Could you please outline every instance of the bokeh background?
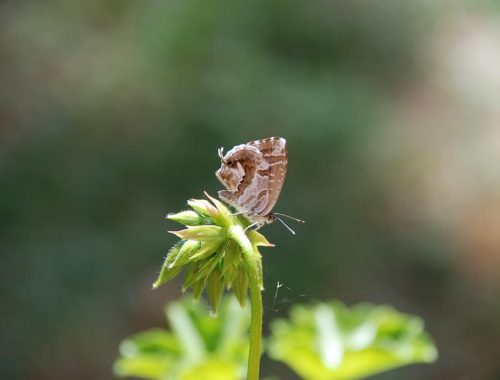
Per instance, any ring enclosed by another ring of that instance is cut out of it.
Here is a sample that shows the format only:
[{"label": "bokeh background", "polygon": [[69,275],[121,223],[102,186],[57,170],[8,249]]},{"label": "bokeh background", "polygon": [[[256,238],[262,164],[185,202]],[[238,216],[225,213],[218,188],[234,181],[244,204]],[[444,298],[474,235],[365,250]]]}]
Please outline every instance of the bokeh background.
[{"label": "bokeh background", "polygon": [[[264,252],[266,321],[284,314],[292,303],[337,298],[349,304],[364,301],[392,304],[400,310],[422,316],[441,353],[437,364],[410,367],[380,375],[376,379],[449,379],[492,380],[500,378],[500,13],[497,1],[240,1],[214,0],[98,1],[54,0],[50,1],[3,1],[0,5],[0,378],[6,379],[113,379],[111,368],[121,338],[143,329],[164,325],[163,304],[180,296],[179,280],[153,292],[150,287],[174,238],[165,232],[174,225],[162,219],[167,212],[184,209],[186,200],[221,188],[213,173],[219,167],[217,149],[273,135],[286,137],[289,144],[289,173],[276,210],[306,219],[293,237],[279,223],[264,227],[266,236],[278,246]],[[297,378],[283,366],[264,359],[263,375],[279,374],[283,380]],[[277,281],[286,285],[275,294]]]}]

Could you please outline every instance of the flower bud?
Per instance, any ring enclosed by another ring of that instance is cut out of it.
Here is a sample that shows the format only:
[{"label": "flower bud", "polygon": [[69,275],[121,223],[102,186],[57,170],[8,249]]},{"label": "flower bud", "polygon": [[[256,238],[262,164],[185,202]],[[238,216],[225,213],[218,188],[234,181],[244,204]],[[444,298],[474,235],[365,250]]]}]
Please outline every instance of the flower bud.
[{"label": "flower bud", "polygon": [[203,216],[194,211],[190,210],[186,210],[188,211],[184,211],[174,214],[169,214],[165,217],[184,225],[195,226],[202,224],[204,224],[204,220]]},{"label": "flower bud", "polygon": [[[193,209],[169,215],[166,217],[188,227],[178,231],[169,231],[183,240],[171,249],[165,261],[158,279],[153,286],[157,287],[174,277],[186,266],[187,272],[182,286],[183,291],[192,288],[195,298],[199,298],[206,288],[213,312],[216,313],[225,288],[234,290],[235,295],[241,306],[245,306],[249,285],[249,278],[247,272],[247,260],[255,260],[257,281],[262,288],[262,268],[261,255],[257,248],[261,246],[274,247],[260,232],[246,229],[250,222],[241,216],[234,216],[225,204],[205,193],[208,200],[202,200],[190,199],[187,204]],[[242,250],[253,251],[253,254],[244,256]]]},{"label": "flower bud", "polygon": [[205,191],[205,196],[213,202],[216,207],[216,212],[210,215],[215,224],[219,225],[223,227],[227,227],[234,223],[232,215],[229,209],[216,199],[212,197]]},{"label": "flower bud", "polygon": [[208,240],[217,239],[219,240],[225,237],[224,229],[218,226],[212,225],[204,225],[200,226],[190,226],[186,229],[178,231],[168,231],[174,234],[180,238],[184,240]]},{"label": "flower bud", "polygon": [[208,216],[212,213],[217,212],[217,211],[213,205],[211,205],[209,201],[203,199],[199,200],[195,199],[192,199],[187,202],[190,207],[198,213],[201,214]]},{"label": "flower bud", "polygon": [[230,240],[225,250],[224,255],[222,270],[227,287],[230,289],[239,270],[242,270],[241,266],[243,261],[240,250],[234,241]]},{"label": "flower bud", "polygon": [[170,266],[176,259],[178,254],[183,246],[183,242],[179,242],[170,249],[168,254],[165,260],[160,273],[157,280],[153,285],[153,288],[157,288],[161,285],[167,282],[174,277],[180,272],[181,268],[171,268]]},{"label": "flower bud", "polygon": [[221,245],[221,241],[215,240],[209,240],[201,242],[201,247],[190,257],[190,261],[194,261],[201,260],[207,258],[216,252],[220,245]]},{"label": "flower bud", "polygon": [[183,292],[187,290],[190,287],[197,281],[199,277],[198,275],[200,267],[200,263],[190,264],[189,266],[184,279],[182,289]]},{"label": "flower bud", "polygon": [[252,230],[247,233],[247,235],[252,244],[256,247],[260,246],[269,247],[274,247],[275,245],[269,242],[262,234],[255,230]]},{"label": "flower bud", "polygon": [[182,266],[189,261],[190,257],[198,251],[201,246],[201,242],[194,240],[187,240],[182,246],[173,262],[169,264],[169,269]]},{"label": "flower bud", "polygon": [[193,296],[195,300],[199,300],[199,299],[201,295],[205,289],[206,285],[206,278],[202,278],[204,279],[200,279],[197,281],[192,285],[193,291]]},{"label": "flower bud", "polygon": [[198,275],[200,278],[203,277],[208,277],[210,274],[217,266],[220,262],[220,258],[216,255],[208,259],[203,261],[199,269]]},{"label": "flower bud", "polygon": [[224,288],[224,284],[220,270],[216,268],[211,273],[207,280],[207,293],[211,306],[211,311],[214,316],[216,316],[221,299],[223,294]]},{"label": "flower bud", "polygon": [[244,307],[246,303],[249,281],[246,273],[242,266],[240,271],[238,271],[235,279],[232,284],[232,288],[237,299],[241,306]]}]

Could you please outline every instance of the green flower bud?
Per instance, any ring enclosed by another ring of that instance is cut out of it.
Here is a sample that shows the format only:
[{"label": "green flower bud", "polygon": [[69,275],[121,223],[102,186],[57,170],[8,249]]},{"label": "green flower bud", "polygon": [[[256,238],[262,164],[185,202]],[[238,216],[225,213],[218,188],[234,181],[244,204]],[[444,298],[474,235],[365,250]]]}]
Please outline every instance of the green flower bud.
[{"label": "green flower bud", "polygon": [[[153,284],[155,288],[173,278],[186,266],[187,270],[182,289],[184,291],[192,287],[195,298],[199,298],[206,288],[213,314],[217,312],[224,288],[232,289],[241,306],[245,305],[249,288],[248,265],[248,260],[255,260],[255,271],[253,276],[262,287],[262,270],[261,255],[256,247],[263,246],[270,247],[274,246],[261,234],[254,230],[247,230],[248,220],[232,215],[230,209],[221,202],[205,193],[208,200],[189,200],[188,205],[193,209],[167,215],[168,219],[184,224],[188,228],[177,231],[169,231],[183,240],[171,249],[165,261],[157,281]],[[243,249],[247,250],[244,257]],[[249,250],[254,253],[249,256]]]},{"label": "green flower bud", "polygon": [[165,283],[176,276],[180,272],[181,268],[173,269],[170,266],[175,260],[183,245],[183,242],[179,242],[170,249],[168,254],[165,260],[158,278],[154,284],[153,283],[153,288],[157,288],[161,285]]},{"label": "green flower bud", "polygon": [[256,247],[260,246],[269,247],[275,247],[275,245],[271,243],[261,234],[257,231],[256,230],[252,230],[247,233],[247,235],[252,244]]},{"label": "green flower bud", "polygon": [[217,211],[213,205],[211,205],[209,201],[205,200],[200,200],[192,199],[187,202],[190,207],[198,213],[203,215],[210,216],[210,214],[215,212]]},{"label": "green flower bud", "polygon": [[224,288],[224,284],[221,272],[217,268],[212,271],[207,280],[207,293],[210,303],[211,307],[211,311],[214,316],[217,314],[218,308],[223,295]]},{"label": "green flower bud", "polygon": [[221,244],[221,241],[213,240],[206,240],[208,241],[203,241],[200,248],[192,255],[190,259],[193,261],[201,260],[209,257],[213,254],[214,254]]},{"label": "green flower bud", "polygon": [[182,246],[173,262],[169,264],[169,269],[176,267],[180,267],[189,261],[190,257],[197,252],[200,248],[202,244],[198,241],[192,240],[187,240]]},{"label": "green flower bud", "polygon": [[182,290],[183,292],[187,290],[190,287],[197,281],[199,277],[198,275],[200,267],[200,266],[199,262],[195,264],[191,264],[188,269],[183,283]]},{"label": "green flower bud", "polygon": [[194,300],[199,300],[199,299],[201,295],[205,289],[206,285],[206,277],[195,282],[192,287],[193,289],[193,297],[196,299]]},{"label": "green flower bud", "polygon": [[212,240],[216,239],[219,240],[223,239],[226,235],[224,229],[218,226],[212,225],[205,225],[201,226],[190,226],[186,229],[178,231],[168,231],[173,234],[184,240]]},{"label": "green flower bud", "polygon": [[224,253],[223,266],[222,272],[225,280],[227,288],[230,289],[233,282],[239,270],[241,270],[242,262],[242,258],[241,253],[237,246],[235,242],[231,240],[228,244]]},{"label": "green flower bud", "polygon": [[232,284],[232,288],[237,299],[241,306],[244,307],[246,303],[248,289],[249,283],[248,277],[242,267],[240,271],[238,271],[235,279]]},{"label": "green flower bud", "polygon": [[223,227],[227,227],[234,223],[233,217],[229,209],[225,206],[219,201],[212,197],[207,193],[205,191],[205,195],[213,202],[216,207],[216,212],[210,215],[215,224],[219,225]]},{"label": "green flower bud", "polygon": [[169,214],[165,217],[184,225],[195,226],[202,224],[204,224],[205,220],[205,218],[201,215],[196,212],[191,210],[186,210],[188,211],[184,211],[174,214]]},{"label": "green flower bud", "polygon": [[219,255],[215,255],[208,260],[202,262],[198,274],[199,277],[208,277],[210,274],[216,267],[220,262],[220,257],[217,256]]}]

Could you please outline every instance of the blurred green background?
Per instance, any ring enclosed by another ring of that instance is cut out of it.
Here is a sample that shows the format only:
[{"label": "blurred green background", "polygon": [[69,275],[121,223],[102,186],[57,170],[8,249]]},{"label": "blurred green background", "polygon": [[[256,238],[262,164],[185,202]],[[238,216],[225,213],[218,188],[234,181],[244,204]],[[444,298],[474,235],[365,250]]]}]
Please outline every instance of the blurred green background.
[{"label": "blurred green background", "polygon": [[[213,173],[219,167],[217,149],[268,136],[285,136],[289,145],[289,172],[276,210],[305,219],[294,237],[277,223],[262,230],[278,247],[264,251],[266,321],[284,314],[293,303],[338,298],[349,304],[360,301],[391,304],[400,310],[422,316],[441,353],[434,365],[410,367],[380,375],[375,379],[500,379],[500,170],[500,7],[497,1],[231,1],[217,0],[95,1],[55,0],[51,1],[3,1],[0,6],[0,375],[4,379],[112,379],[111,366],[122,338],[143,329],[164,325],[162,304],[180,296],[180,279],[154,292],[150,288],[168,249],[176,239],[165,232],[174,225],[162,219],[167,212],[184,209],[186,199],[221,189]],[[263,375],[278,374],[284,379],[296,379],[283,365],[263,360]],[[275,295],[277,281],[286,285]]]}]

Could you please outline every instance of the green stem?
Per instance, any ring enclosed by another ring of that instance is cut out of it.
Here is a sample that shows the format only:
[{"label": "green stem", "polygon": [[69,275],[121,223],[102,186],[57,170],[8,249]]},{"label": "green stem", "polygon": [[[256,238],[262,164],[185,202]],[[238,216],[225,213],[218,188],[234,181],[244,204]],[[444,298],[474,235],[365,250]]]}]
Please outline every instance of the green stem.
[{"label": "green stem", "polygon": [[258,268],[258,260],[260,260],[260,255],[254,249],[241,226],[236,225],[229,228],[229,235],[240,247],[242,251],[244,259],[245,267],[249,281],[249,287],[251,307],[250,345],[249,350],[247,380],[259,380],[259,375],[261,348],[262,325],[263,315],[262,299],[261,288],[261,281]]}]

